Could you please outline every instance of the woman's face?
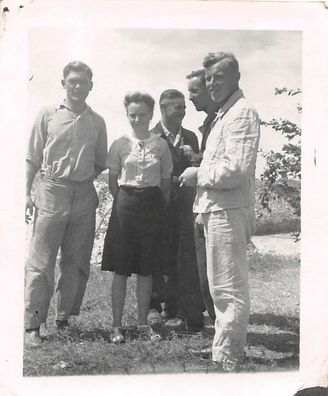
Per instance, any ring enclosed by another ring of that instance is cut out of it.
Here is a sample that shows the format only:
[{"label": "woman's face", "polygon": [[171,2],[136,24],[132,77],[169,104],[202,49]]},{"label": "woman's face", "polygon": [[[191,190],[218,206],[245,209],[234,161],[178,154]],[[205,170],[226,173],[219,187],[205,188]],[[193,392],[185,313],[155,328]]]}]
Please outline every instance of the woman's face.
[{"label": "woman's face", "polygon": [[136,103],[132,102],[127,107],[127,116],[129,120],[131,126],[136,133],[141,132],[148,131],[149,129],[149,125],[152,118],[152,114],[149,109],[147,105],[143,102]]}]

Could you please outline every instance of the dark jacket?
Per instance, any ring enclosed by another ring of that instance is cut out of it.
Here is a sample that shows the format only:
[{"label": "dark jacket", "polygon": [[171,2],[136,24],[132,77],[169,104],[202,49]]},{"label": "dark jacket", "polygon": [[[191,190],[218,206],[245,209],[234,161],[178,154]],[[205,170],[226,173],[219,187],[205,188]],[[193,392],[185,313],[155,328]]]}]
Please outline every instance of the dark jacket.
[{"label": "dark jacket", "polygon": [[[190,160],[185,157],[181,152],[179,148],[172,145],[167,137],[164,132],[161,122],[158,122],[155,127],[150,131],[155,134],[159,134],[163,139],[167,141],[172,156],[173,162],[173,171],[172,175],[177,177],[181,175],[184,170],[188,167],[192,166]],[[199,146],[197,137],[195,133],[182,127],[181,139],[184,145],[190,145],[195,153],[199,153]]]},{"label": "dark jacket", "polygon": [[[154,276],[153,288],[153,292],[160,296],[165,296],[163,301],[169,302],[171,309],[181,311],[186,317],[190,319],[199,317],[204,309],[200,288],[197,266],[194,238],[193,217],[193,213],[192,209],[195,193],[195,189],[190,187],[179,186],[179,182],[172,181],[171,188],[171,196],[170,203],[167,210],[164,228],[164,234],[162,248],[162,268],[160,272]],[[192,166],[190,160],[184,156],[179,148],[172,145],[165,134],[160,122],[150,131],[159,135],[168,142],[173,161],[173,176],[178,177],[188,167]],[[195,153],[199,153],[199,148],[197,136],[192,131],[182,128],[181,139],[183,145],[190,145]],[[162,274],[166,275],[168,279],[165,284]]]}]

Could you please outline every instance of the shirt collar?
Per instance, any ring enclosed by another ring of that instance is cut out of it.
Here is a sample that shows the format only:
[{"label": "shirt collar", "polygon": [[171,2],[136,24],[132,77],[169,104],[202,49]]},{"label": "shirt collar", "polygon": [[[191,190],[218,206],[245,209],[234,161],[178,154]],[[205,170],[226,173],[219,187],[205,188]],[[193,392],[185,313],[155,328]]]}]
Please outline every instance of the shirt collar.
[{"label": "shirt collar", "polygon": [[206,126],[213,121],[216,116],[218,111],[219,111],[219,110],[218,106],[215,110],[207,115],[203,123],[203,126]]},{"label": "shirt collar", "polygon": [[[160,122],[163,129],[165,135],[168,136],[173,135],[171,136],[175,137],[173,133],[168,130],[162,121],[162,119]],[[176,136],[177,136],[181,135],[182,131],[182,128],[180,124],[180,127]]]},{"label": "shirt collar", "polygon": [[[56,110],[63,108],[65,108],[71,111],[73,110],[68,106],[66,99],[63,99],[62,102],[57,105]],[[89,105],[86,104],[86,108],[85,109],[81,114],[82,114],[87,111],[91,113],[91,114],[95,114],[94,113],[92,109]]]},{"label": "shirt collar", "polygon": [[221,119],[226,112],[241,98],[244,97],[243,92],[241,89],[239,89],[232,94],[223,105],[217,112],[217,116],[216,116],[215,120],[220,119]]},{"label": "shirt collar", "polygon": [[141,142],[146,143],[147,143],[153,140],[158,138],[158,136],[151,132],[148,138],[144,139],[140,139],[132,135],[131,132],[129,135],[128,133],[123,135],[123,137],[124,137],[132,142],[137,143]]},{"label": "shirt collar", "polygon": [[218,110],[219,110],[219,106],[218,105],[208,114],[207,115],[203,122],[203,123],[198,129],[202,135],[208,128],[210,128],[214,120],[216,119]]}]

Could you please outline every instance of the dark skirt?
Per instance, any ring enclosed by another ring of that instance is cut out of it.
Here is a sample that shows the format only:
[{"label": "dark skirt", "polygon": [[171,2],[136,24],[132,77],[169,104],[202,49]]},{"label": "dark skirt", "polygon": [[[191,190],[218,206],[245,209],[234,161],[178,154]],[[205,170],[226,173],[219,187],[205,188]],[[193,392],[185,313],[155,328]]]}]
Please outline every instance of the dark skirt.
[{"label": "dark skirt", "polygon": [[158,187],[150,187],[139,189],[131,187],[120,187],[118,193],[117,198],[114,202],[105,239],[101,269],[107,271],[112,271],[121,275],[129,276],[133,273],[148,276],[158,271],[164,216],[164,202],[162,194]]}]

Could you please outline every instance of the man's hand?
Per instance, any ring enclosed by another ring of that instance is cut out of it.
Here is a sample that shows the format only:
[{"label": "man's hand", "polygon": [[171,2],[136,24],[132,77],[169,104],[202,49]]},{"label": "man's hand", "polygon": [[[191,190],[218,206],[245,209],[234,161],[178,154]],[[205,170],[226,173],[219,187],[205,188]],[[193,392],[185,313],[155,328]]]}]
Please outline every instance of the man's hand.
[{"label": "man's hand", "polygon": [[196,218],[195,219],[195,228],[198,233],[199,238],[200,237],[204,237],[204,226],[202,214],[197,214]]},{"label": "man's hand", "polygon": [[28,224],[32,219],[34,209],[34,205],[31,196],[31,190],[34,179],[36,174],[39,169],[40,168],[35,165],[30,161],[28,159],[26,162],[26,188],[25,193],[26,197],[25,210],[25,222]]},{"label": "man's hand", "polygon": [[204,226],[202,214],[199,213],[199,215],[198,213],[195,219],[195,224],[197,229],[203,229]]},{"label": "man's hand", "polygon": [[25,222],[28,224],[32,219],[33,214],[34,210],[34,204],[32,200],[31,196],[27,196],[26,198],[25,213]]},{"label": "man's hand", "polygon": [[180,175],[179,180],[181,184],[179,185],[183,186],[181,185],[192,187],[196,186],[197,182],[197,176],[198,168],[196,167],[188,167],[190,168],[186,168],[184,172]]},{"label": "man's hand", "polygon": [[201,155],[194,152],[191,146],[189,145],[184,145],[180,147],[180,148],[185,156],[192,162],[199,162],[201,158]]}]

